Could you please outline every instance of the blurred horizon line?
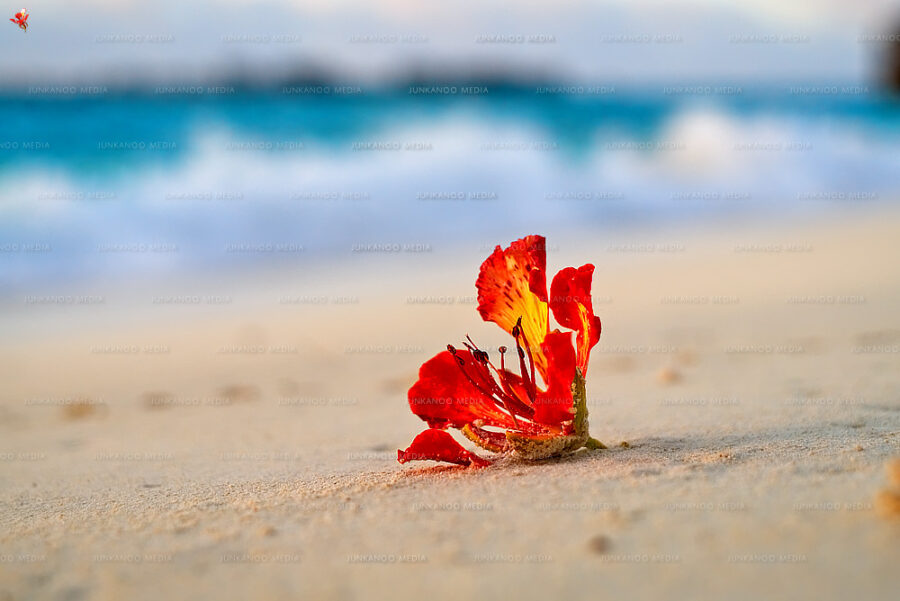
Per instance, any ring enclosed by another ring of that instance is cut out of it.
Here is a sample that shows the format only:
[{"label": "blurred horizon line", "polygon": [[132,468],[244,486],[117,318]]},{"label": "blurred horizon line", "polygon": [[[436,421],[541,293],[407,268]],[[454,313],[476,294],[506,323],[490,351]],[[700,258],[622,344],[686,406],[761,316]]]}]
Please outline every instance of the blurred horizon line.
[{"label": "blurred horizon line", "polygon": [[[0,94],[14,94],[38,88],[79,88],[79,90],[56,90],[58,94],[83,95],[102,93],[131,93],[152,92],[154,88],[175,87],[229,88],[233,92],[274,92],[293,87],[358,88],[339,90],[347,95],[373,93],[393,93],[415,87],[432,87],[455,86],[459,95],[466,95],[466,91],[458,88],[486,88],[479,93],[488,93],[492,90],[522,91],[529,88],[548,88],[537,92],[550,95],[567,93],[565,88],[592,88],[587,94],[600,95],[621,90],[633,93],[645,93],[663,88],[714,88],[721,91],[734,88],[756,92],[771,92],[786,88],[831,87],[853,88],[851,94],[869,93],[873,94],[896,95],[898,91],[887,77],[849,78],[810,77],[806,78],[768,77],[757,78],[704,76],[700,77],[574,77],[560,74],[554,70],[533,65],[515,66],[508,65],[470,66],[446,65],[416,65],[383,74],[376,79],[363,77],[320,63],[303,61],[305,65],[266,71],[245,67],[216,70],[203,76],[135,75],[133,69],[108,70],[104,76],[72,74],[56,78],[27,76],[7,78],[0,83]],[[822,90],[824,94],[840,92]],[[479,90],[468,90],[477,96]]]}]

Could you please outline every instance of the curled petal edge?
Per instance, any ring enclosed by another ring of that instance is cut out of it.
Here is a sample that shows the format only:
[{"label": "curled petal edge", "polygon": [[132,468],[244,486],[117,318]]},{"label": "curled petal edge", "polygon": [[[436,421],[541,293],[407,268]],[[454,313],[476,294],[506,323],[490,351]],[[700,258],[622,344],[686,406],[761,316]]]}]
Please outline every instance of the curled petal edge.
[{"label": "curled petal edge", "polygon": [[450,434],[443,430],[431,428],[420,433],[406,450],[398,450],[398,462],[403,463],[418,460],[430,460],[446,462],[460,465],[482,467],[488,466],[491,462],[478,456],[462,447]]}]

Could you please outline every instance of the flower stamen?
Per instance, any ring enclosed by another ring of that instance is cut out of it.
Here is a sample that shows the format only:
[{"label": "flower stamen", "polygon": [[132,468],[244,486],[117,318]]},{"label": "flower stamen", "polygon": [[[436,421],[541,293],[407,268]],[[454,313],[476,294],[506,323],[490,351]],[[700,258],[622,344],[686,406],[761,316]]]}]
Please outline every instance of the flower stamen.
[{"label": "flower stamen", "polygon": [[[465,369],[466,362],[462,357],[457,354],[457,349],[448,343],[447,349],[454,357],[461,371],[468,381],[480,392],[498,403],[510,416],[515,426],[519,427],[515,412],[509,406],[507,400],[508,396],[499,388],[493,378],[489,376],[486,380],[487,390],[483,384],[477,383],[469,373]],[[487,353],[478,349],[469,343],[464,343],[467,347],[475,359],[484,364],[489,364]]]},{"label": "flower stamen", "polygon": [[525,353],[519,341],[519,337],[525,338],[521,326],[521,316],[512,330],[512,334],[515,340],[520,366],[520,370],[523,381],[525,381],[528,394],[533,406],[536,399],[536,383],[534,373],[534,364],[529,348],[528,356],[531,363],[531,370],[529,371],[526,365],[525,358]]}]

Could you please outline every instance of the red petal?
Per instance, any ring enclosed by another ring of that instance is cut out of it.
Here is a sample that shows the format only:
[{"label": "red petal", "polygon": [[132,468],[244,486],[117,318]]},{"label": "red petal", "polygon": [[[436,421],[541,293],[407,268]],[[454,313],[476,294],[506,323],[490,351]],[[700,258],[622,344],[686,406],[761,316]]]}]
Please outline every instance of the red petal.
[{"label": "red petal", "polygon": [[554,278],[551,285],[550,305],[555,319],[561,326],[577,331],[577,364],[583,374],[586,374],[591,348],[598,342],[601,332],[601,323],[599,318],[593,314],[591,295],[591,287],[594,268],[593,264],[586,264],[577,269],[570,267],[561,270]]},{"label": "red petal", "polygon": [[429,429],[420,433],[406,450],[398,450],[398,462],[403,463],[415,460],[427,460],[442,461],[462,465],[474,465],[480,467],[490,465],[490,462],[465,449],[447,432],[439,429]]},{"label": "red petal", "polygon": [[562,422],[571,420],[574,416],[574,403],[571,388],[575,375],[576,356],[571,340],[571,332],[555,331],[547,335],[542,350],[549,360],[550,368],[547,380],[548,387],[546,392],[539,391],[535,403],[535,412],[533,420],[537,423],[559,427]]},{"label": "red petal", "polygon": [[482,264],[476,286],[478,293],[478,310],[484,321],[493,321],[510,334],[520,317],[522,321],[522,330],[532,350],[536,366],[543,377],[546,373],[547,363],[539,349],[548,331],[549,316],[547,304],[546,267],[546,246],[544,237],[532,234],[514,242],[505,250],[498,246]]},{"label": "red petal", "polygon": [[[509,415],[501,410],[491,397],[478,389],[466,378],[455,357],[449,351],[443,351],[422,365],[419,372],[419,380],[409,389],[408,398],[412,412],[428,423],[431,428],[461,427],[481,419],[484,424],[506,428],[513,427],[514,423]],[[456,353],[466,364],[466,368],[473,377],[484,376],[485,367],[474,359],[468,351],[458,349]]]}]

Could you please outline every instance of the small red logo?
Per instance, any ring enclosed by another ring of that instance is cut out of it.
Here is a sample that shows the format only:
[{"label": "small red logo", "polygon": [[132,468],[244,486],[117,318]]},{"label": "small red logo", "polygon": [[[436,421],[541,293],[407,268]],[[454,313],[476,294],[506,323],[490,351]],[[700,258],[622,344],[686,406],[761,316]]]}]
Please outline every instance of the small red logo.
[{"label": "small red logo", "polygon": [[17,24],[20,29],[27,32],[28,25],[27,21],[29,16],[27,10],[23,8],[20,12],[16,13],[13,18],[9,20],[16,24]]}]

